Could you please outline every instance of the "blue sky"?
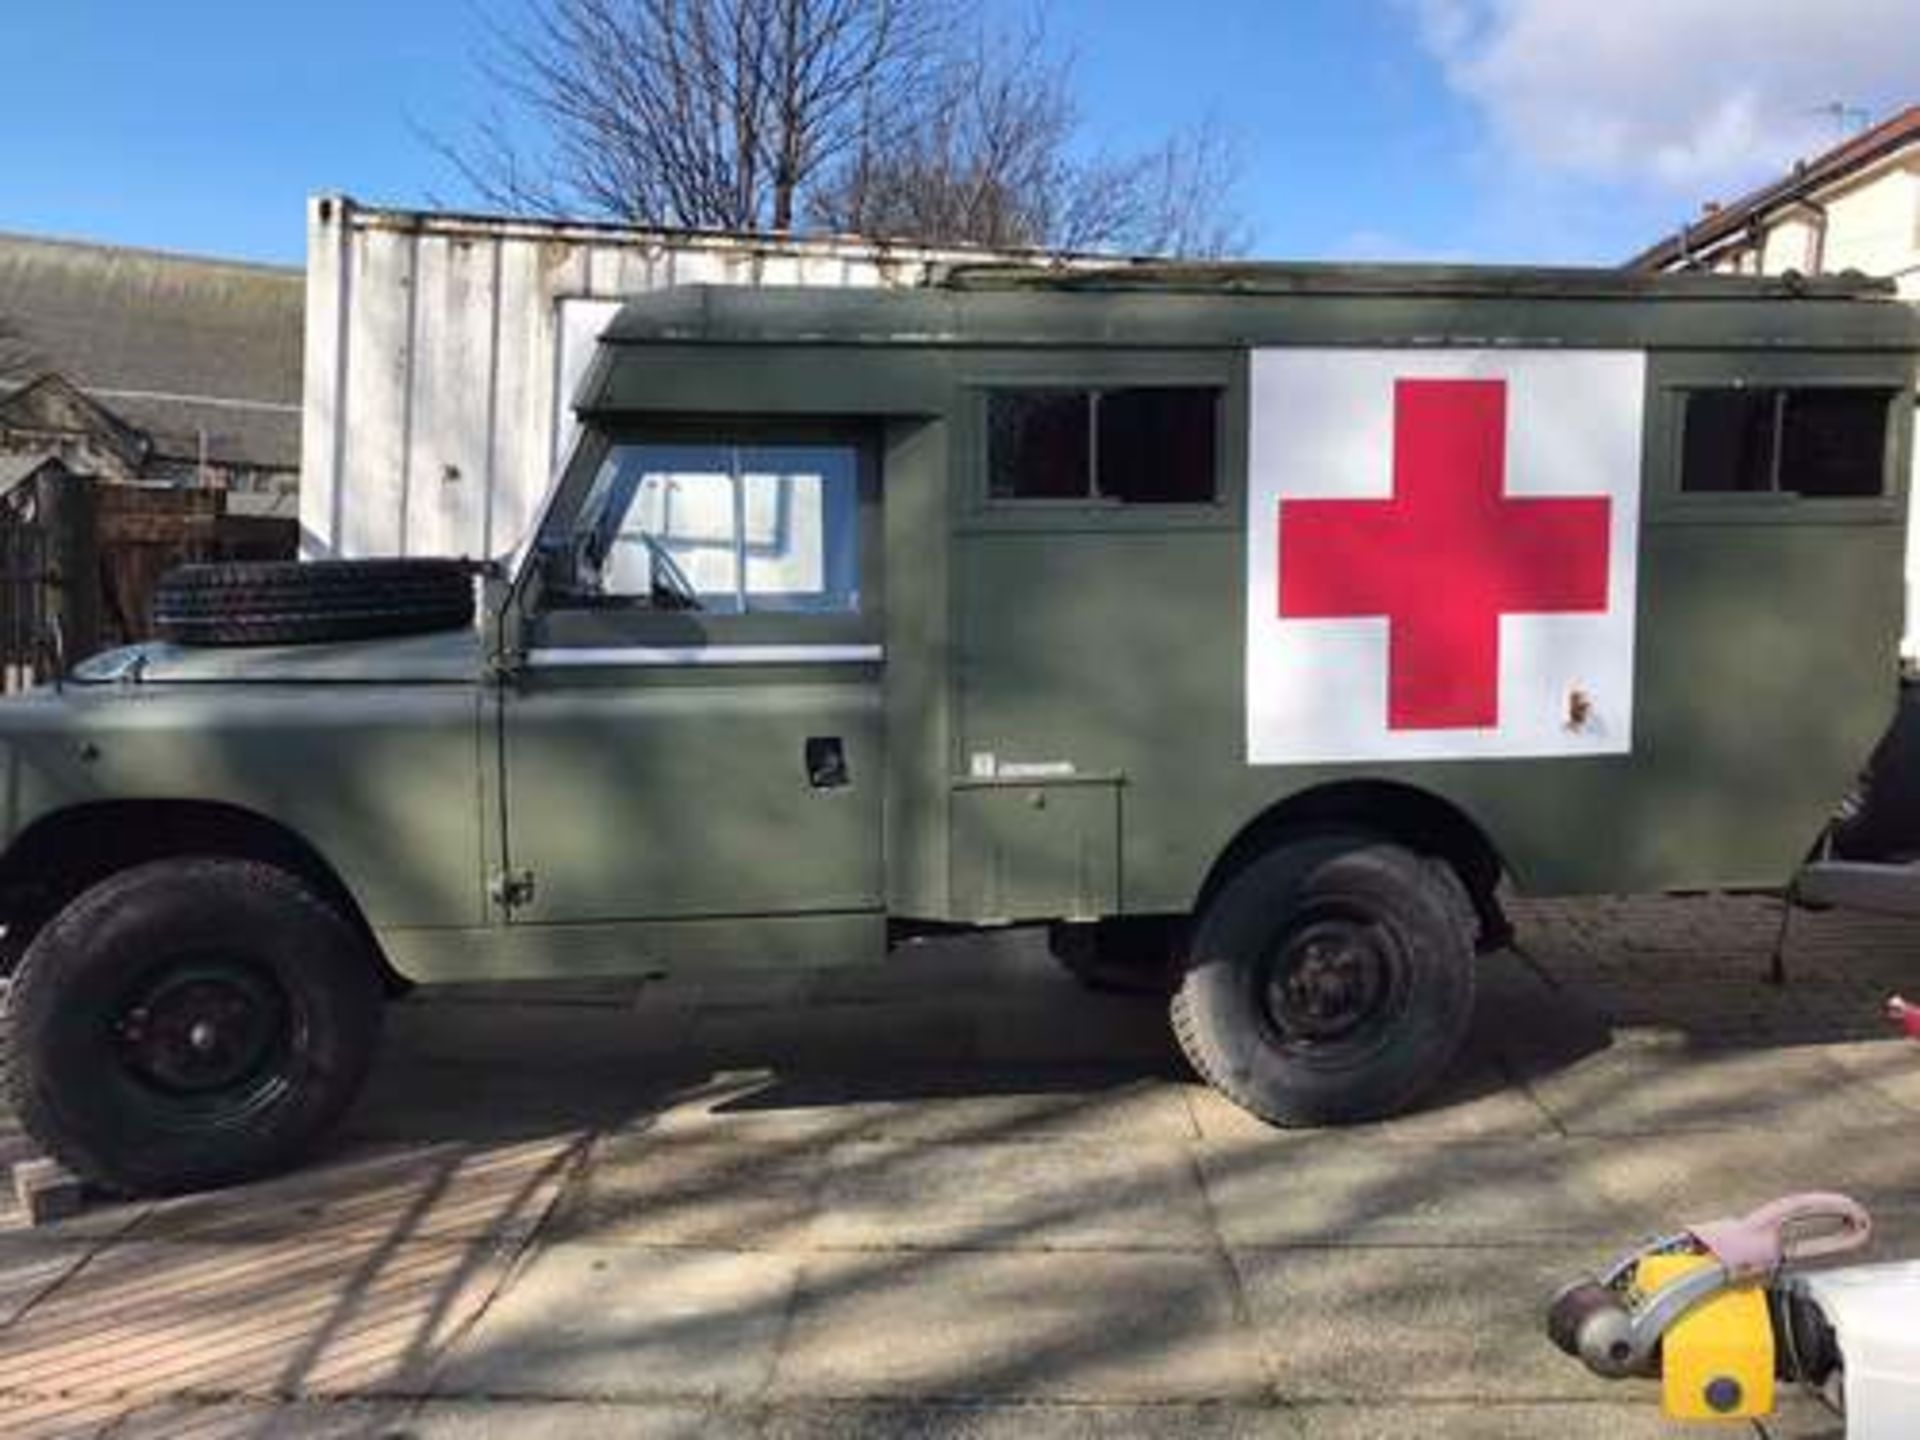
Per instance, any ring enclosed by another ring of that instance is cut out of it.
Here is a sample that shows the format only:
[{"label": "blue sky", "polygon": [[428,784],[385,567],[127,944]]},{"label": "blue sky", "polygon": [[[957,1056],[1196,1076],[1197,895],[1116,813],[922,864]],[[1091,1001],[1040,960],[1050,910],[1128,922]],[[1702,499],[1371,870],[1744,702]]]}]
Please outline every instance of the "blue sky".
[{"label": "blue sky", "polygon": [[[1210,116],[1236,138],[1245,162],[1240,205],[1258,252],[1272,256],[1611,262],[1659,237],[1709,198],[1734,194],[1836,138],[1836,122],[1816,109],[1833,100],[1878,116],[1920,99],[1920,35],[1900,0],[1742,0],[1737,25],[1717,0],[1257,0],[982,0],[1011,21],[1039,10],[1051,43],[1072,56],[1089,139],[1124,150]],[[280,261],[301,259],[304,196],[326,189],[393,204],[459,203],[470,198],[422,132],[456,135],[489,101],[471,58],[483,35],[482,7],[510,15],[520,0],[278,0],[66,0],[53,5],[0,5],[0,54],[12,60],[0,133],[0,228]]]}]

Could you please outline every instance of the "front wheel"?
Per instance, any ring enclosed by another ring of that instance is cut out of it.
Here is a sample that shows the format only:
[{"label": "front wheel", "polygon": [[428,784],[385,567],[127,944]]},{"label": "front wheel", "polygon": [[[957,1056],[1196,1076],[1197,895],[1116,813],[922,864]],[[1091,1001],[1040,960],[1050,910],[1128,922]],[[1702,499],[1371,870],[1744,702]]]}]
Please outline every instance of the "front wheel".
[{"label": "front wheel", "polygon": [[115,875],[86,890],[34,937],[11,984],[5,1019],[8,1096],[23,1126],[39,1145],[84,1179],[127,1194],[161,1194],[254,1178],[289,1164],[346,1109],[366,1075],[377,1037],[383,997],[363,938],[301,880],[271,866],[220,857],[156,861]]},{"label": "front wheel", "polygon": [[1277,847],[1245,866],[1213,897],[1200,916],[1172,1013],[1178,1041],[1200,1075],[1232,1101],[1272,1124],[1309,1126],[1370,1120],[1398,1112],[1441,1077],[1463,1042],[1474,1006],[1473,910],[1464,888],[1450,866],[1389,843],[1352,835],[1306,838]]}]

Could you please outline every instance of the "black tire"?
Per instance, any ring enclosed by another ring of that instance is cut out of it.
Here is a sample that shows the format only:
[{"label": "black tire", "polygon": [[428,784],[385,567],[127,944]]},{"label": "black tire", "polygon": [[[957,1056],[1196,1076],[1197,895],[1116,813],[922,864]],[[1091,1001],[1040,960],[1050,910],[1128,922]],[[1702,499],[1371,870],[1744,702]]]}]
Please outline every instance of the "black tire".
[{"label": "black tire", "polygon": [[1310,1126],[1376,1119],[1399,1112],[1441,1077],[1456,1056],[1470,1023],[1474,996],[1474,911],[1452,867],[1390,843],[1349,835],[1313,837],[1282,845],[1246,865],[1219,890],[1200,915],[1171,1013],[1178,1042],[1198,1073],[1229,1100],[1275,1125]]},{"label": "black tire", "polygon": [[1106,919],[1090,923],[1056,923],[1048,928],[1048,951],[1084,988],[1100,993],[1154,996],[1164,999],[1174,991],[1177,981],[1175,962],[1183,917],[1145,916]]},{"label": "black tire", "polygon": [[219,646],[313,643],[395,636],[465,628],[472,624],[474,611],[473,566],[463,560],[385,559],[311,562],[238,562],[183,566],[167,574],[156,590],[153,613],[156,632],[163,638],[184,645]]},{"label": "black tire", "polygon": [[221,857],[155,861],[114,875],[87,890],[50,921],[32,942],[13,980],[4,1017],[8,1099],[30,1137],[75,1173],[107,1189],[138,1195],[173,1193],[254,1178],[287,1166],[342,1114],[364,1081],[378,1037],[382,999],[375,966],[356,930],[300,880],[271,866]]}]

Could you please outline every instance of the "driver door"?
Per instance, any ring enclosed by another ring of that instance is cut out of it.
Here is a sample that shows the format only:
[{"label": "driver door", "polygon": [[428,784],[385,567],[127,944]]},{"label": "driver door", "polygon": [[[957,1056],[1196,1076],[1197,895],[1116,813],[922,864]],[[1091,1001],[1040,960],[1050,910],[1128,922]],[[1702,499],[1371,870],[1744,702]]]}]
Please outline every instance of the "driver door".
[{"label": "driver door", "polygon": [[619,438],[581,460],[593,473],[562,493],[544,527],[535,561],[544,567],[527,630],[526,663],[502,697],[504,848],[517,892],[509,918],[537,925],[878,911],[882,903],[882,676],[878,502],[873,445],[862,433],[719,433]]}]

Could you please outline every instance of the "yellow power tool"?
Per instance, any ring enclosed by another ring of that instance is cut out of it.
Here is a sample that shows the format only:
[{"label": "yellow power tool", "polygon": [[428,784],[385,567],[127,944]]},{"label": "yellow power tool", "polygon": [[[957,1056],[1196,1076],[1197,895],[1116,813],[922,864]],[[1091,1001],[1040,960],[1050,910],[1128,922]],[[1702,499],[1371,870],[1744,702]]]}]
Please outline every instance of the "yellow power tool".
[{"label": "yellow power tool", "polygon": [[1666,1413],[1677,1419],[1738,1419],[1764,1415],[1773,1409],[1775,1380],[1820,1381],[1833,1372],[1840,1362],[1831,1328],[1808,1290],[1789,1272],[1794,1266],[1859,1250],[1871,1237],[1871,1222],[1865,1210],[1850,1198],[1832,1193],[1786,1197],[1746,1216],[1695,1225],[1626,1253],[1601,1272],[1564,1288],[1549,1306],[1547,1332],[1558,1346],[1604,1378],[1659,1377]]}]

